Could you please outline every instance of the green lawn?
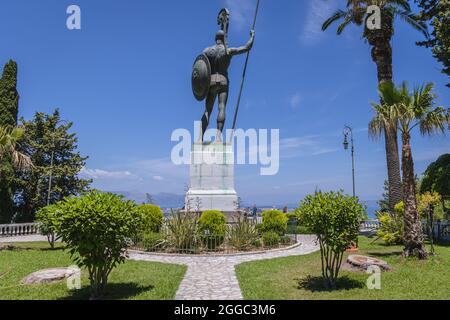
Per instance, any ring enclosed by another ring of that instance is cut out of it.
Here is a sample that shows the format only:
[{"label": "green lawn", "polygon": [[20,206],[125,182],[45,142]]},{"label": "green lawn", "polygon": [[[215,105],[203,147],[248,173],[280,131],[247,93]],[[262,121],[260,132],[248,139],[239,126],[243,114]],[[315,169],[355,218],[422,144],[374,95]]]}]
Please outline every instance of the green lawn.
[{"label": "green lawn", "polygon": [[426,261],[421,261],[414,259],[404,259],[401,255],[401,246],[387,247],[380,243],[370,244],[370,240],[366,238],[360,238],[360,254],[376,257],[387,261],[394,270],[390,272],[383,272],[381,279],[381,290],[367,290],[366,281],[369,275],[347,271],[342,271],[338,289],[334,291],[323,290],[321,275],[320,253],[316,253],[305,256],[283,258],[245,263],[238,266],[236,271],[244,297],[251,300],[304,300],[359,299],[393,299],[397,300],[412,299],[450,299],[450,246],[436,246],[437,255]]},{"label": "green lawn", "polygon": [[[23,243],[14,245],[19,248],[11,251],[7,250],[0,251],[0,300],[29,300],[33,299],[46,300],[69,299],[89,299],[89,293],[87,272],[82,269],[82,289],[77,291],[69,291],[64,281],[59,283],[43,285],[21,285],[21,280],[30,273],[43,269],[57,267],[67,267],[73,265],[69,255],[62,250],[61,245],[55,250],[50,250],[47,243]],[[158,300],[173,299],[186,270],[185,266],[172,265],[148,262],[128,261],[124,264],[119,266],[111,273],[105,299],[131,299]]]}]

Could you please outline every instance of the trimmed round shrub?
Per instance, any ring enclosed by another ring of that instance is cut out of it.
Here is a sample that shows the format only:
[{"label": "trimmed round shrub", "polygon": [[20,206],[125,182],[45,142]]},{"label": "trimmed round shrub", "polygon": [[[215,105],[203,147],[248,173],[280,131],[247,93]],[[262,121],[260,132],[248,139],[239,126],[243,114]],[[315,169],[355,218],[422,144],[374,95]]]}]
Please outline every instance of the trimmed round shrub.
[{"label": "trimmed round shrub", "polygon": [[153,251],[157,249],[159,249],[166,243],[166,239],[165,238],[161,233],[152,232],[148,232],[143,234],[142,239],[142,246],[148,251]]},{"label": "trimmed round shrub", "polygon": [[263,222],[262,223],[261,230],[264,232],[274,232],[281,236],[287,233],[287,225],[288,219],[287,215],[280,211],[276,210],[269,210],[271,211],[267,211],[263,212],[262,217]]},{"label": "trimmed round shrub", "polygon": [[138,207],[138,212],[141,216],[142,220],[142,225],[144,233],[153,232],[157,233],[160,231],[164,218],[163,212],[160,207],[155,205],[149,204],[143,204]]},{"label": "trimmed round shrub", "polygon": [[224,242],[226,231],[226,218],[224,214],[219,211],[212,210],[208,211],[204,211],[201,216],[199,220],[199,229],[200,235],[204,241],[208,248],[214,250]]},{"label": "trimmed round shrub", "polygon": [[280,243],[281,239],[278,233],[271,231],[264,233],[262,237],[262,240],[264,244],[264,246],[268,247],[272,247],[276,246]]}]

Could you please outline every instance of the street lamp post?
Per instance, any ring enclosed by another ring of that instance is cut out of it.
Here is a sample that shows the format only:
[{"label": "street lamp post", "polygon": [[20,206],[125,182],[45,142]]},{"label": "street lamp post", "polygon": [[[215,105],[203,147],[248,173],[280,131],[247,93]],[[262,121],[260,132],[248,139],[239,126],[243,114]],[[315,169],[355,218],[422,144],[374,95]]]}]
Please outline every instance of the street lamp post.
[{"label": "street lamp post", "polygon": [[[349,144],[351,144],[352,169],[352,177],[353,193],[353,197],[356,197],[355,180],[355,160],[354,156],[355,150],[354,146],[353,129],[349,126],[346,125],[343,132],[344,136],[344,149],[347,150],[349,149]],[[356,242],[352,244],[351,248],[348,249],[347,252],[358,252],[358,240],[356,240]],[[349,140],[349,136],[350,138],[350,143]]]},{"label": "street lamp post", "polygon": [[[354,154],[355,150],[354,145],[353,131],[351,127],[346,125],[343,132],[344,136],[344,149],[347,150],[349,149],[349,145],[351,143],[351,147],[352,167],[352,177],[353,193],[353,197],[357,196],[356,195],[355,182],[355,163]],[[350,143],[349,142],[349,136],[350,138]]]},{"label": "street lamp post", "polygon": [[[51,193],[52,184],[53,174],[54,161],[56,144],[55,137],[55,131],[52,136],[52,145],[51,158],[50,167],[49,180],[48,187],[47,202],[47,206],[50,205]],[[64,120],[60,120],[55,124],[55,128],[56,130],[56,126],[60,123],[66,123],[68,122]],[[57,141],[68,141],[66,140],[68,139],[62,138]]]}]

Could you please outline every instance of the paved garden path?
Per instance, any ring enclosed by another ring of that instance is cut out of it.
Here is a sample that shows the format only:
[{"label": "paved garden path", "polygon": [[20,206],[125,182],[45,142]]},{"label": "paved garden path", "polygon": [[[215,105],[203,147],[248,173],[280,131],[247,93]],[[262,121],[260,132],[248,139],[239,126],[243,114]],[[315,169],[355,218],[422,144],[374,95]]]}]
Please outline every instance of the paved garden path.
[{"label": "paved garden path", "polygon": [[10,243],[29,242],[46,242],[48,241],[46,236],[38,235],[26,235],[24,236],[20,236],[4,237],[0,237],[0,243]]},{"label": "paved garden path", "polygon": [[181,283],[176,295],[176,300],[241,300],[243,298],[235,272],[235,266],[244,262],[277,258],[281,257],[305,255],[319,250],[314,238],[309,236],[303,236],[298,238],[301,245],[291,249],[256,254],[225,256],[175,256],[140,253],[134,252],[130,253],[130,259],[135,260],[187,265],[188,268],[184,278]]}]

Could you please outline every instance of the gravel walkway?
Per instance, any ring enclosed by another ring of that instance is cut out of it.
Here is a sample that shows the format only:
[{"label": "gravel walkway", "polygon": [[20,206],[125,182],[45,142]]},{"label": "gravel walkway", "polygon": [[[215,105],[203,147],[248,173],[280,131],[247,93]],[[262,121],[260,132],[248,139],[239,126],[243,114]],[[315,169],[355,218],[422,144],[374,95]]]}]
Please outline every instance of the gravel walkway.
[{"label": "gravel walkway", "polygon": [[299,238],[301,245],[291,249],[257,254],[226,256],[174,256],[140,253],[134,252],[130,253],[130,259],[141,261],[149,261],[176,264],[187,265],[188,268],[184,278],[181,283],[176,295],[176,300],[242,300],[243,298],[235,272],[235,266],[244,262],[278,258],[281,257],[305,255],[320,250],[315,242],[315,238],[310,236],[303,236]]}]

